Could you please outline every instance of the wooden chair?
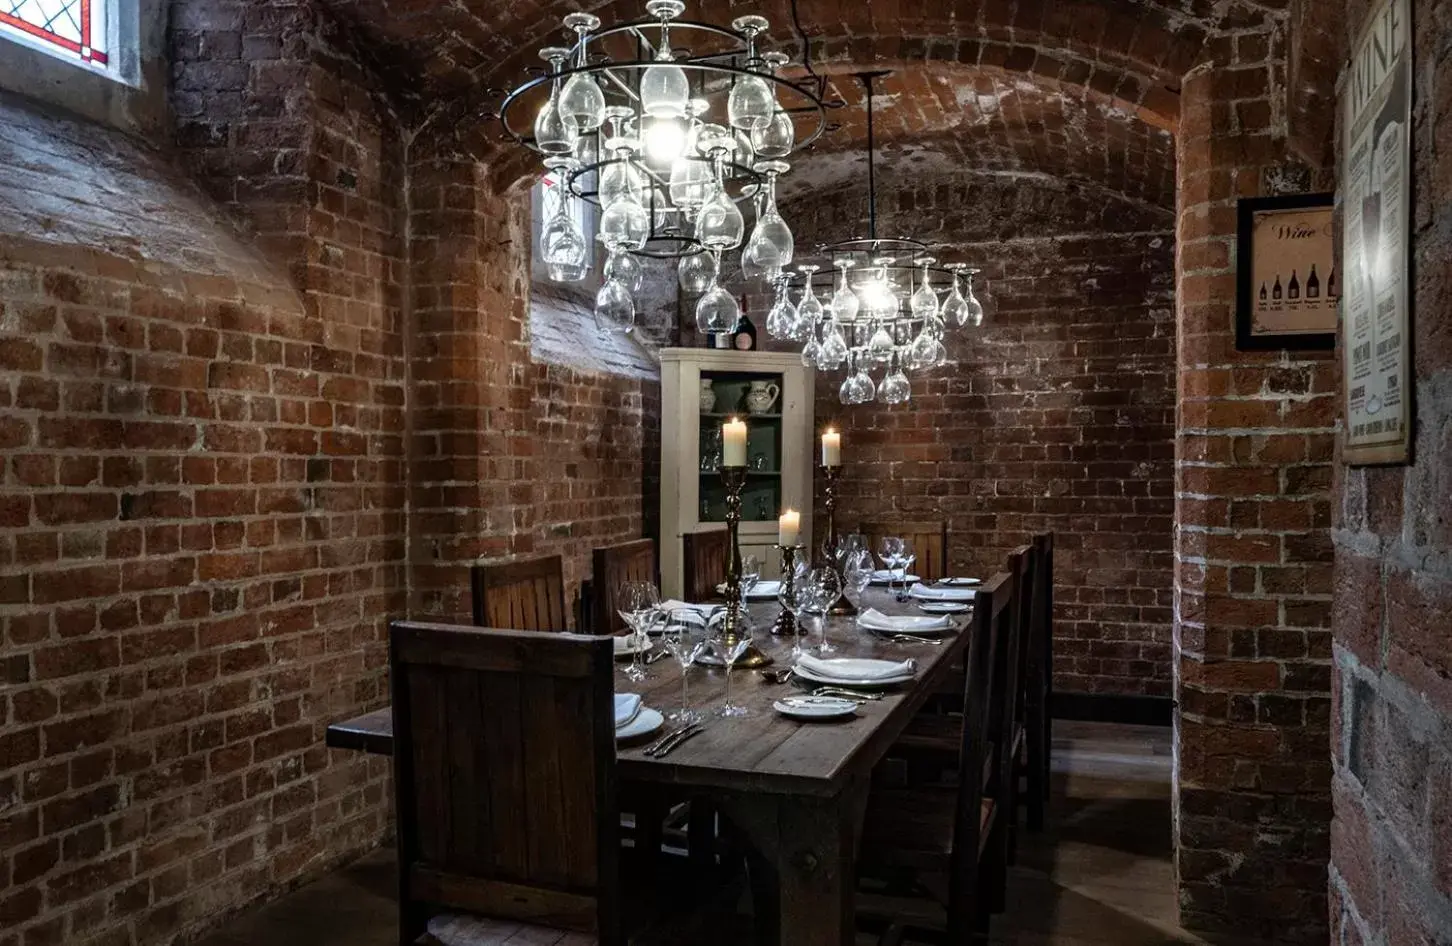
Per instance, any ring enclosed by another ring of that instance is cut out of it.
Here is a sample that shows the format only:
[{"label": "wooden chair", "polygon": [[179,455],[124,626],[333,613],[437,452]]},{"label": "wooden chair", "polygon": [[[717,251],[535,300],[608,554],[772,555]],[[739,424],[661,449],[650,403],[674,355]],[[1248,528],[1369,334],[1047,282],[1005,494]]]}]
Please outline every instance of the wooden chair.
[{"label": "wooden chair", "polygon": [[476,564],[471,569],[471,584],[473,607],[473,624],[480,627],[508,628],[516,630],[562,632],[569,628],[565,601],[562,556],[554,556],[496,564]]},{"label": "wooden chair", "polygon": [[[393,753],[399,871],[400,943],[485,944],[523,942],[623,945],[613,711],[613,651],[610,639],[394,622],[390,636],[395,748]],[[582,935],[561,939],[565,930]]]},{"label": "wooden chair", "polygon": [[[1017,808],[1020,797],[1019,787],[1020,777],[1024,773],[1028,738],[1026,681],[1028,672],[1032,615],[1036,590],[1037,550],[1034,545],[1025,545],[1016,549],[1006,557],[1005,570],[1015,578],[1015,599],[1013,605],[1014,638],[1015,646],[1011,656],[1015,685],[1008,708],[1010,765],[1007,801],[1009,815],[1006,820],[1007,846],[1005,850],[1008,863],[1016,861],[1017,843]],[[1042,820],[1042,794],[1038,799],[1039,820]],[[1030,799],[1030,813],[1034,803]]]},{"label": "wooden chair", "polygon": [[[859,860],[865,875],[881,871],[888,877],[912,876],[916,890],[930,890],[934,878],[947,877],[947,887],[933,892],[946,911],[947,942],[967,944],[974,933],[986,934],[989,914],[1006,883],[1006,824],[1013,815],[1008,803],[1013,760],[1009,750],[1016,668],[1011,656],[1016,652],[1014,603],[1017,592],[1012,574],[999,573],[981,587],[975,599],[958,736],[955,776],[949,783],[870,791]],[[900,942],[906,924],[893,918],[883,936],[883,943]]]},{"label": "wooden chair", "polygon": [[949,560],[948,525],[946,521],[897,522],[882,522],[862,521],[858,529],[867,539],[870,551],[877,556],[881,538],[885,536],[899,536],[909,541],[916,556],[912,571],[929,582],[949,575]]},{"label": "wooden chair", "polygon": [[1049,783],[1052,725],[1049,705],[1052,685],[1053,597],[1053,532],[1034,535],[1035,562],[1033,576],[1034,590],[1029,622],[1024,684],[1025,696],[1025,721],[1027,740],[1025,749],[1027,822],[1032,831],[1043,827],[1045,803],[1049,793]]},{"label": "wooden chair", "polygon": [[658,584],[658,573],[654,540],[648,538],[597,549],[593,553],[593,567],[589,593],[590,631],[597,634],[614,634],[626,632],[627,627],[616,606],[621,584],[627,581],[647,581]]},{"label": "wooden chair", "polygon": [[686,601],[697,603],[716,599],[721,596],[716,587],[725,581],[730,550],[727,531],[723,530],[711,530],[682,535],[684,574],[683,588]]}]

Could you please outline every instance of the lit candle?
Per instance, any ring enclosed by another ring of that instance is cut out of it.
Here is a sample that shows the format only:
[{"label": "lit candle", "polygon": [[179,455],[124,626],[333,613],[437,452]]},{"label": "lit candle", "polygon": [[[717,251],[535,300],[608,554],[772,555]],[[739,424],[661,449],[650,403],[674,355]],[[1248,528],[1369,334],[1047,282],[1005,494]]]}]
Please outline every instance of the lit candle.
[{"label": "lit candle", "polygon": [[745,467],[747,463],[747,425],[743,420],[733,418],[724,423],[722,428],[723,458],[723,467]]},{"label": "lit candle", "polygon": [[790,509],[786,509],[779,518],[778,546],[787,547],[792,547],[798,544],[800,532],[800,512]]},{"label": "lit candle", "polygon": [[841,434],[834,430],[828,430],[821,437],[821,458],[823,467],[836,467],[841,465]]}]

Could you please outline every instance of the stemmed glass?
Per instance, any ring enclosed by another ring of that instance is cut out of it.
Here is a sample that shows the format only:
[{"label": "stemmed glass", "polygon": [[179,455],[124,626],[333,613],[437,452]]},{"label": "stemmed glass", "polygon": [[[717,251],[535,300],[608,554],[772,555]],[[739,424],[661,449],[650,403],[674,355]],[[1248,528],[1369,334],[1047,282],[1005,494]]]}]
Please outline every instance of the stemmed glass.
[{"label": "stemmed glass", "polygon": [[853,606],[860,609],[863,592],[871,582],[874,565],[871,555],[863,547],[848,553],[844,560],[843,571],[844,583],[843,594]]},{"label": "stemmed glass", "polygon": [[909,541],[903,540],[903,551],[899,563],[901,575],[901,585],[896,597],[899,602],[907,601],[909,597],[908,571],[916,560],[916,556]]},{"label": "stemmed glass", "polygon": [[725,662],[725,691],[723,703],[718,712],[719,716],[725,718],[739,717],[749,715],[750,711],[747,707],[731,703],[731,681],[734,662],[745,652],[752,642],[748,628],[738,628],[738,633],[734,641],[729,640],[726,634],[726,622],[722,621],[717,624],[717,635],[712,644],[716,654]]},{"label": "stemmed glass", "polygon": [[682,694],[680,710],[671,714],[670,718],[681,723],[698,722],[703,719],[703,714],[689,707],[688,676],[689,669],[706,647],[708,635],[706,625],[695,611],[683,609],[672,611],[668,614],[661,635],[661,642],[680,664],[682,673]]},{"label": "stemmed glass", "polygon": [[824,655],[835,652],[836,648],[827,642],[826,635],[827,615],[840,598],[843,590],[842,579],[835,567],[813,569],[808,577],[807,584],[811,591],[812,611],[819,615],[819,636],[817,652]]},{"label": "stemmed glass", "polygon": [[761,561],[756,555],[745,555],[742,559],[740,575],[740,593],[741,617],[746,627],[750,628],[752,624],[748,601],[750,593],[759,582],[762,565]]},{"label": "stemmed glass", "polygon": [[799,657],[802,653],[801,640],[801,617],[811,609],[813,592],[807,581],[808,569],[804,561],[798,561],[794,567],[793,581],[789,583],[785,581],[781,582],[778,592],[778,601],[783,608],[794,617],[795,638],[792,651],[793,658]]},{"label": "stemmed glass", "polygon": [[658,589],[651,581],[626,581],[621,584],[618,595],[618,612],[633,632],[626,638],[633,651],[631,664],[622,672],[633,682],[644,680],[647,674],[641,661],[641,651],[649,639],[645,631],[653,614],[658,610],[660,602]]},{"label": "stemmed glass", "polygon": [[905,542],[901,537],[891,536],[884,536],[879,540],[878,555],[884,568],[888,573],[888,579],[889,593],[894,591],[894,579],[893,572],[902,559],[904,552]]}]

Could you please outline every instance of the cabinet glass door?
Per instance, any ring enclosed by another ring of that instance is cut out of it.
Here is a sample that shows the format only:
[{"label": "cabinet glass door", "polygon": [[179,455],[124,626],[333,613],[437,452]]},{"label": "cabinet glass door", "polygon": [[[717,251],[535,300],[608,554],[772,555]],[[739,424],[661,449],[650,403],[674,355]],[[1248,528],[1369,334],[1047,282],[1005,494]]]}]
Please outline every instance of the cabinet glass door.
[{"label": "cabinet glass door", "polygon": [[725,491],[719,475],[722,459],[722,425],[731,418],[743,419],[747,425],[747,482],[742,492],[742,522],[775,522],[782,505],[782,429],[781,396],[783,377],[780,373],[702,370],[700,377],[700,432],[697,457],[700,479],[698,516],[701,522],[725,522]]}]

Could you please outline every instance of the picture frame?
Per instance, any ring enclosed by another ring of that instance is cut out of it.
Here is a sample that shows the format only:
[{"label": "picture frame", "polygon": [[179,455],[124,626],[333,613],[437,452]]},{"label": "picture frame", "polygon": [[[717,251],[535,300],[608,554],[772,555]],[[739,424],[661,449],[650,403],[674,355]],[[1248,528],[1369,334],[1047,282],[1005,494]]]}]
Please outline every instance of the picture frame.
[{"label": "picture frame", "polygon": [[1238,204],[1236,342],[1238,351],[1297,350],[1328,350],[1335,349],[1340,288],[1336,264],[1336,239],[1334,219],[1334,193],[1319,193],[1241,199]]}]

